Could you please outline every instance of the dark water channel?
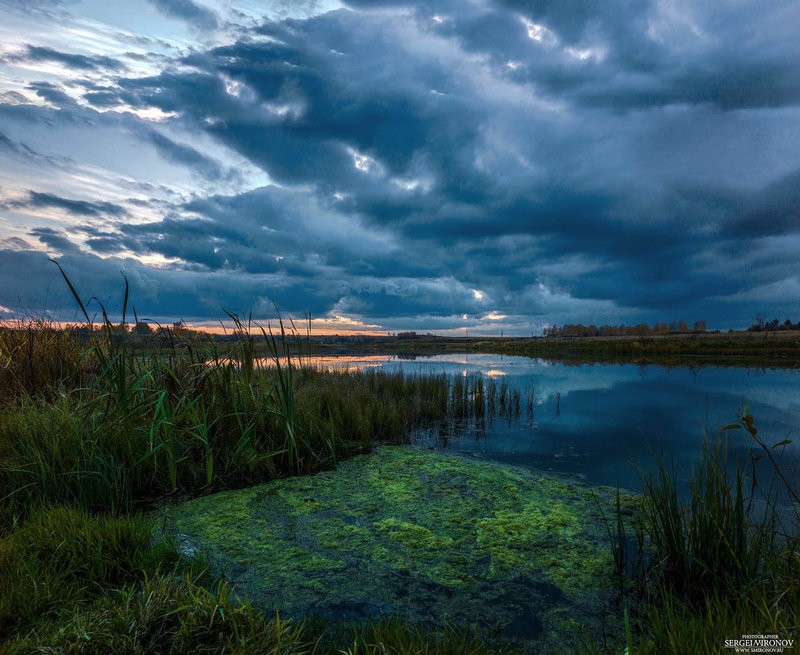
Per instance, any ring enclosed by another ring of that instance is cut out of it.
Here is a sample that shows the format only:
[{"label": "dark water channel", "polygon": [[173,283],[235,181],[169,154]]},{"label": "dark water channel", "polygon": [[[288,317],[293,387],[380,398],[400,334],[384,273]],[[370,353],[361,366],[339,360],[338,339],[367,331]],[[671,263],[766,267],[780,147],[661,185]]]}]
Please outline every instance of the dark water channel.
[{"label": "dark water channel", "polygon": [[[706,434],[715,437],[721,427],[736,422],[745,406],[754,417],[760,434],[770,445],[789,438],[793,443],[774,452],[792,475],[796,476],[800,460],[800,369],[755,369],[730,367],[672,368],[626,364],[593,364],[567,365],[539,359],[488,354],[446,355],[404,359],[388,356],[320,358],[319,365],[332,368],[379,368],[412,374],[427,373],[467,376],[479,375],[520,391],[521,407],[519,418],[508,419],[501,416],[449,427],[436,427],[416,435],[423,443],[503,463],[579,475],[592,485],[616,485],[635,490],[641,487],[640,470],[652,471],[659,453],[675,463],[678,478],[687,480],[699,455]],[[756,445],[744,430],[725,432],[730,451],[748,463],[748,452]]]}]

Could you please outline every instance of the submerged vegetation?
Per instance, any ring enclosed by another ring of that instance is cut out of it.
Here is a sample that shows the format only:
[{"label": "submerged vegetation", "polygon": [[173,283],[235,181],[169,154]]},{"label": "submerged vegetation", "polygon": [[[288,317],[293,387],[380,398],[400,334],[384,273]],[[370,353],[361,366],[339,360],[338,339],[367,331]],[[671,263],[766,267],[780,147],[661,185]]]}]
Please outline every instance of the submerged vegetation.
[{"label": "submerged vegetation", "polygon": [[[431,618],[446,616],[464,626],[475,622],[485,632],[495,630],[505,638],[515,637],[555,648],[601,632],[599,619],[611,592],[612,567],[597,509],[588,488],[563,478],[452,455],[388,446],[344,462],[337,470],[206,496],[167,510],[164,520],[165,530],[176,538],[185,552],[200,553],[219,573],[227,573],[255,604],[296,615],[310,607],[324,615],[346,612],[355,616],[396,613],[430,625]],[[602,502],[608,507],[609,492]]]},{"label": "submerged vegetation", "polygon": [[[212,512],[214,500],[240,498],[243,513],[255,496],[267,494],[283,518],[278,533],[292,523],[328,549],[323,555],[276,537],[262,544],[272,562],[307,561],[336,580],[338,563],[358,552],[333,554],[346,542],[370,550],[370,559],[396,567],[400,581],[418,572],[443,598],[474,578],[499,598],[510,589],[522,598],[529,576],[539,576],[533,584],[580,605],[596,580],[606,578],[617,599],[609,605],[606,637],[580,646],[586,634],[575,616],[560,617],[560,634],[574,630],[570,648],[609,653],[720,653],[726,640],[760,632],[795,640],[800,622],[800,510],[796,475],[781,469],[776,447],[763,441],[747,412],[737,427],[746,431],[777,473],[770,488],[735,466],[725,448],[725,433],[707,447],[692,479],[687,507],[674,472],[667,464],[645,480],[642,498],[606,491],[596,506],[576,502],[577,487],[561,487],[558,502],[542,500],[529,478],[452,458],[388,449],[347,462],[350,480],[325,473],[346,457],[372,451],[378,443],[403,443],[411,430],[437,422],[520,414],[520,392],[481,377],[416,376],[377,371],[335,372],[304,368],[292,326],[258,327],[237,317],[240,338],[224,351],[212,341],[204,347],[168,329],[166,346],[157,353],[112,325],[105,314],[101,329],[91,329],[86,305],[69,285],[88,322],[79,334],[39,321],[0,330],[0,653],[63,652],[441,654],[511,652],[500,631],[475,632],[475,623],[455,615],[459,625],[422,623],[413,615],[345,624],[303,615],[303,586],[315,579],[280,582],[300,600],[277,614],[257,608],[222,580],[237,563],[196,546],[196,532],[211,536],[236,517],[238,500]],[[577,539],[588,519],[603,531],[585,542]],[[425,518],[418,507],[435,487],[434,513]],[[503,340],[486,349],[527,348],[526,341]],[[226,548],[250,548],[244,534],[229,537]],[[189,507],[216,514],[216,523],[188,515]],[[152,510],[174,504],[166,523]],[[740,343],[754,346],[771,341],[761,335]],[[611,348],[634,348],[636,341],[617,340]],[[265,347],[270,366],[256,356]],[[346,484],[359,485],[362,501]],[[353,497],[354,509],[340,503]]]}]

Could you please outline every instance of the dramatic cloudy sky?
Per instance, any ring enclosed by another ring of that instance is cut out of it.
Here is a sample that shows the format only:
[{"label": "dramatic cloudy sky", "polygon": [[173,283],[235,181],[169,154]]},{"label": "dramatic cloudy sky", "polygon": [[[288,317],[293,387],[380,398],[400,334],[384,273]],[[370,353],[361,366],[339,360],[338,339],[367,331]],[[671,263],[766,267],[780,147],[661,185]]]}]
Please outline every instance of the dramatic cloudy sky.
[{"label": "dramatic cloudy sky", "polygon": [[84,296],[95,294],[119,310],[124,271],[139,315],[165,320],[212,321],[224,316],[222,308],[268,317],[274,304],[291,315],[309,314],[342,331],[351,327],[530,334],[553,322],[620,323],[707,319],[711,327],[747,326],[757,314],[800,320],[800,4],[794,0],[603,0],[282,1],[232,0],[0,0],[0,318],[49,312],[57,318],[75,318],[75,307],[51,258],[57,258]]}]

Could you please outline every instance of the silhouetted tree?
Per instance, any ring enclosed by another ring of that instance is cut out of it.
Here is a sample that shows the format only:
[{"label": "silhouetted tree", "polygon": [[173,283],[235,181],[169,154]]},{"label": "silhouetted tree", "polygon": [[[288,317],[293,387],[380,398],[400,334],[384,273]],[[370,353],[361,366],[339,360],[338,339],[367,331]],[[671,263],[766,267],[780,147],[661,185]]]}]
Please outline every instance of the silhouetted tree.
[{"label": "silhouetted tree", "polygon": [[134,334],[143,335],[147,335],[152,334],[153,330],[147,322],[139,321],[134,326],[131,331]]}]

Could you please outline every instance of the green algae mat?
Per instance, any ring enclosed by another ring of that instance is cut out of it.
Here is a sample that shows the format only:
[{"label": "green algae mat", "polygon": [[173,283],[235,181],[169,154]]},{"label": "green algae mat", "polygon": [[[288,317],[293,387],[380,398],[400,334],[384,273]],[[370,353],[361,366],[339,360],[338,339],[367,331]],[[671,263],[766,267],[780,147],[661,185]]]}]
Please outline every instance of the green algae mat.
[{"label": "green algae mat", "polygon": [[608,629],[613,567],[597,498],[610,516],[610,489],[591,489],[565,478],[463,457],[404,447],[383,447],[341,463],[335,470],[202,497],[167,510],[164,523],[186,553],[203,557],[239,593],[261,608],[299,616],[314,614],[347,620],[392,613],[415,621],[467,625],[535,650],[574,644],[589,636],[598,637],[604,620]]}]

